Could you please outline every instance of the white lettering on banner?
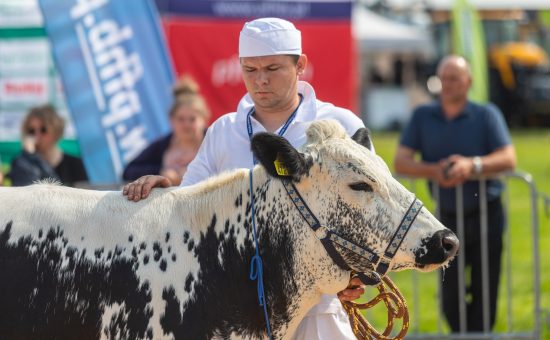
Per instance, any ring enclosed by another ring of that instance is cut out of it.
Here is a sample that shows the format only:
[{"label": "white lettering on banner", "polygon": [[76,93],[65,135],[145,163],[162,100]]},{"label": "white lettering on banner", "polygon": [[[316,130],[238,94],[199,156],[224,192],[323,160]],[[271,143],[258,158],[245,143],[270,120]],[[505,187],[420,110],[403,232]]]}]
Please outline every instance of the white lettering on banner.
[{"label": "white lettering on banner", "polygon": [[288,3],[282,2],[269,2],[271,3],[250,1],[248,2],[224,1],[212,2],[212,10],[216,16],[229,17],[261,17],[270,16],[292,18],[305,18],[311,13],[311,7],[309,3],[292,2]]},{"label": "white lettering on banner", "polygon": [[121,30],[118,30],[118,27],[115,21],[109,20],[104,20],[96,26],[93,26],[90,30],[89,34],[91,47],[93,52],[96,53],[102,52],[106,48],[118,44],[132,37],[133,33],[130,27],[125,27]]},{"label": "white lettering on banner", "polygon": [[109,2],[109,0],[76,0],[75,6],[71,10],[71,18],[75,19],[75,27],[96,101],[97,107],[102,113],[101,123],[104,130],[115,171],[119,176],[122,171],[122,161],[127,162],[134,158],[148,143],[145,137],[146,127],[141,124],[128,129],[128,120],[142,111],[139,94],[135,91],[135,85],[143,77],[143,67],[140,56],[136,53],[129,53],[122,44],[133,37],[132,27],[128,26],[121,27],[113,18],[97,21],[93,12]]},{"label": "white lettering on banner", "polygon": [[234,55],[227,59],[218,60],[213,63],[211,75],[213,85],[219,87],[226,85],[234,85],[239,84],[242,80],[242,72],[239,59],[237,55]]},{"label": "white lettering on banner", "polygon": [[109,1],[107,0],[77,0],[75,5],[71,10],[70,15],[73,20],[79,20],[85,15],[102,6]]}]

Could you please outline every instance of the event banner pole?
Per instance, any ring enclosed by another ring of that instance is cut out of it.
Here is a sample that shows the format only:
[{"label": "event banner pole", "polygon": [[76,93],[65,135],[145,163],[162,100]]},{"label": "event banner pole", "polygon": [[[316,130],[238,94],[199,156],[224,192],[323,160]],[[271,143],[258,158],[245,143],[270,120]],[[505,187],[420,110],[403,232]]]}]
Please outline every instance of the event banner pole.
[{"label": "event banner pole", "polygon": [[75,124],[82,155],[90,180],[94,184],[107,184],[120,183],[124,166],[152,141],[169,132],[168,110],[172,102],[173,71],[168,55],[154,2],[149,0],[72,0],[68,1],[48,0],[39,0],[47,33],[52,45],[55,62],[61,76],[71,116]]}]

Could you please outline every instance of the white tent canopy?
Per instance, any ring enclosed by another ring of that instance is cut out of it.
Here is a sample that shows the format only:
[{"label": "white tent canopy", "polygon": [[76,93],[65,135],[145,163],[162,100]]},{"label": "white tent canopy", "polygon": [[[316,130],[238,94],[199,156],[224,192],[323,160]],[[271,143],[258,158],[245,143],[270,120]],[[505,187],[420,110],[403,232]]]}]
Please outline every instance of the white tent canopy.
[{"label": "white tent canopy", "polygon": [[353,34],[363,53],[369,53],[382,51],[395,52],[412,52],[428,54],[433,53],[434,47],[429,32],[423,30],[417,27],[400,23],[386,18],[375,13],[365,8],[364,6],[357,5],[353,7],[352,16],[352,20]]},{"label": "white tent canopy", "polygon": [[[468,0],[468,2],[476,8],[481,9],[524,9],[528,10],[530,9],[534,10],[539,9],[550,9],[550,1],[546,0]],[[386,4],[392,7],[409,7],[415,5],[419,5],[423,7],[427,7],[433,9],[449,9],[452,7],[454,0],[386,0]],[[375,3],[377,0],[360,0],[360,2],[369,5]]]}]

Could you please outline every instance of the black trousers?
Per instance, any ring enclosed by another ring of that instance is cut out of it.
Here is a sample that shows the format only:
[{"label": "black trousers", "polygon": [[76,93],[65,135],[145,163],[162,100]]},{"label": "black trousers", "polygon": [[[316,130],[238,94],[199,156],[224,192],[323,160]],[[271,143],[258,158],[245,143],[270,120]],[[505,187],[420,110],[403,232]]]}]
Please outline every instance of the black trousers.
[{"label": "black trousers", "polygon": [[[466,331],[471,332],[483,332],[482,264],[481,256],[480,215],[479,211],[474,211],[464,215],[464,242],[460,246],[459,252],[465,253],[465,269],[466,299]],[[504,224],[504,213],[500,198],[488,203],[488,246],[490,319],[489,326],[493,327],[496,317],[496,309],[501,265],[502,239]],[[458,265],[458,257],[451,262],[449,267],[442,272],[442,285],[443,311],[450,327],[453,332],[460,332]],[[442,212],[440,220],[446,226],[456,233],[457,229],[456,214]]]}]

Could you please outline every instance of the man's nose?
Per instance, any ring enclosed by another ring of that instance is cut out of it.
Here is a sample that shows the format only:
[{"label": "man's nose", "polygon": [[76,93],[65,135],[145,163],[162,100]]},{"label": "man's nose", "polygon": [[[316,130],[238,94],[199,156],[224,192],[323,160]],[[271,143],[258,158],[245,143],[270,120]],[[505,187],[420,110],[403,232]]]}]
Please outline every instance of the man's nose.
[{"label": "man's nose", "polygon": [[269,78],[267,74],[267,72],[263,71],[259,71],[257,75],[256,82],[260,85],[268,84],[269,82]]}]

